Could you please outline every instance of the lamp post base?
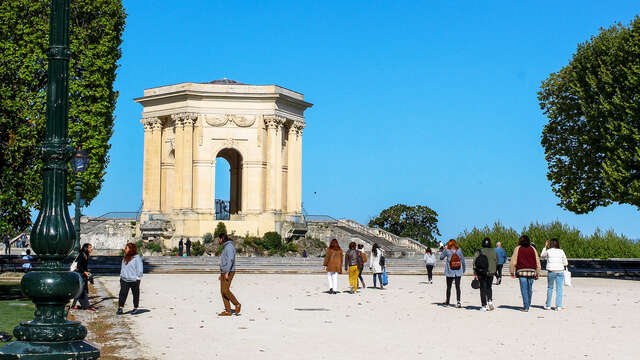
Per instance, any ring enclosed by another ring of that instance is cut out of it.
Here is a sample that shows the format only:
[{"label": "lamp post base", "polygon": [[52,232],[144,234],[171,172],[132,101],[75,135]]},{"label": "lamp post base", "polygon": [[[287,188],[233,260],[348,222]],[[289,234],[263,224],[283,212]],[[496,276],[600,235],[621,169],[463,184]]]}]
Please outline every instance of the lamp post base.
[{"label": "lamp post base", "polygon": [[0,360],[10,359],[31,360],[91,360],[100,358],[100,349],[94,344],[87,341],[47,342],[36,342],[16,341],[0,348]]}]

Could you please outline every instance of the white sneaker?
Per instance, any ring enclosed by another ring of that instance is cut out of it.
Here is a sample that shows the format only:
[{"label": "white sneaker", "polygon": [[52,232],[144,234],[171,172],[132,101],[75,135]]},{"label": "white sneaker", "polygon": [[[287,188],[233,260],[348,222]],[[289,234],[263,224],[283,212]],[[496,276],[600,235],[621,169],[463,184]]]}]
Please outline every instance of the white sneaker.
[{"label": "white sneaker", "polygon": [[484,307],[482,307],[481,306],[480,311],[484,312],[488,311],[488,309],[485,305]]},{"label": "white sneaker", "polygon": [[556,311],[560,311],[564,309],[561,307],[556,307],[555,309]]},{"label": "white sneaker", "polygon": [[487,307],[489,311],[491,311],[495,309],[495,308],[492,302],[488,302],[488,303]]},{"label": "white sneaker", "polygon": [[546,310],[551,310],[552,308],[548,306],[545,305],[544,308]]}]

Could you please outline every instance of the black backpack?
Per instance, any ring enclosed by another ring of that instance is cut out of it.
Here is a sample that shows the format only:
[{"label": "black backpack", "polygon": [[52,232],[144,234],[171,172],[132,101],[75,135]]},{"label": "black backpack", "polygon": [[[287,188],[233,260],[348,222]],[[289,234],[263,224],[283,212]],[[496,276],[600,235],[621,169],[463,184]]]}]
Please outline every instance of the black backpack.
[{"label": "black backpack", "polygon": [[379,261],[380,266],[383,268],[385,267],[385,257],[381,255]]},{"label": "black backpack", "polygon": [[481,251],[478,251],[478,255],[475,261],[475,265],[474,268],[477,274],[481,275],[485,275],[488,274],[489,268],[489,264],[487,256]]}]

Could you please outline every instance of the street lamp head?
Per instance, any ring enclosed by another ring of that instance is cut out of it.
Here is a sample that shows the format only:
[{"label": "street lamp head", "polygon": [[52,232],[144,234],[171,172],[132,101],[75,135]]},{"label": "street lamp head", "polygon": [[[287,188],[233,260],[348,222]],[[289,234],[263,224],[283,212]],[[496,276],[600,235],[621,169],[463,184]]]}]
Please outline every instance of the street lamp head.
[{"label": "street lamp head", "polygon": [[76,153],[71,162],[71,163],[74,173],[79,174],[83,173],[86,169],[88,165],[89,160],[88,153],[82,149],[82,146],[79,146]]}]

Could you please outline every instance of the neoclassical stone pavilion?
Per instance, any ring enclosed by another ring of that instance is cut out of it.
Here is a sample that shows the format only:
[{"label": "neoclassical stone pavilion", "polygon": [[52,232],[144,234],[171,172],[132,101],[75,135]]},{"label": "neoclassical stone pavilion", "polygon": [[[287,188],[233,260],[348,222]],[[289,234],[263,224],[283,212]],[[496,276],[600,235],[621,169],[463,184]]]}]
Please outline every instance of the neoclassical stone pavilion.
[{"label": "neoclassical stone pavilion", "polygon": [[143,106],[141,122],[144,126],[143,204],[141,222],[166,218],[174,229],[173,236],[201,237],[208,232],[213,232],[217,223],[215,193],[216,159],[222,158],[228,161],[230,168],[230,197],[228,205],[228,220],[224,220],[228,230],[240,235],[250,234],[259,236],[268,231],[278,231],[283,223],[301,219],[302,132],[305,126],[304,111],[313,105],[304,100],[303,94],[274,85],[248,85],[224,79],[205,83],[185,83],[146,89],[143,97],[133,99]]}]

